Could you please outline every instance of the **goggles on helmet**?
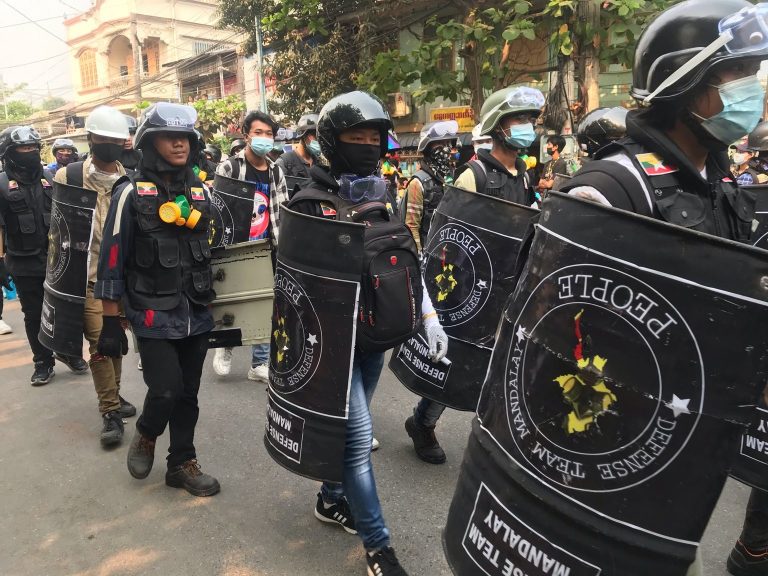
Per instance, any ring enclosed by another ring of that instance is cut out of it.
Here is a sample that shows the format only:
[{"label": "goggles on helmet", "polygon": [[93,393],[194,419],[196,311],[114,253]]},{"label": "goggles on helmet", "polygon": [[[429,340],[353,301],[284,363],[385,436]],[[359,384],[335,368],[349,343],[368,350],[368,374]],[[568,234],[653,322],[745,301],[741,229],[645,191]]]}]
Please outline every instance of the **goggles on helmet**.
[{"label": "goggles on helmet", "polygon": [[22,126],[12,131],[10,137],[12,144],[25,144],[40,142],[40,137],[36,129],[30,126]]},{"label": "goggles on helmet", "polygon": [[459,129],[457,121],[453,120],[448,120],[446,121],[440,121],[433,124],[425,131],[421,133],[422,138],[430,138],[455,137]]},{"label": "goggles on helmet", "polygon": [[347,174],[341,174],[340,180],[339,196],[345,200],[354,203],[359,203],[365,201],[372,201],[385,202],[387,198],[387,180],[377,176],[359,177]]},{"label": "goggles on helmet", "polygon": [[736,13],[722,19],[718,26],[720,36],[668,77],[650,94],[644,98],[643,103],[647,104],[664,90],[678,81],[698,66],[706,61],[723,47],[731,54],[747,56],[751,53],[763,51],[768,47],[768,3],[764,2],[749,8],[745,8]]}]

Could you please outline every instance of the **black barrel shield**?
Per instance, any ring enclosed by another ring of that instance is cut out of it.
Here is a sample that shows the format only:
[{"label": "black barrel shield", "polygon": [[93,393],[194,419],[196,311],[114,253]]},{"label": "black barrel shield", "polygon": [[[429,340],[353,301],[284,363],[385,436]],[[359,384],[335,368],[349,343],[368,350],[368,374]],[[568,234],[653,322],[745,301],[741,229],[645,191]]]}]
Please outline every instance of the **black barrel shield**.
[{"label": "black barrel shield", "polygon": [[83,316],[88,277],[89,254],[92,231],[93,216],[97,198],[96,192],[73,186],[54,182],[49,239],[48,255],[41,322],[38,338],[43,345],[56,352],[67,355],[81,356],[83,344]]},{"label": "black barrel shield", "polygon": [[356,314],[362,271],[363,241],[364,226],[302,215],[283,208],[281,212],[280,240],[274,286],[274,307],[270,348],[270,379],[265,445],[273,459],[295,473],[315,479],[341,483],[342,478],[352,363],[354,352]]},{"label": "black barrel shield", "polygon": [[211,192],[211,219],[209,243],[212,249],[249,241],[252,219],[266,219],[267,224],[269,219],[268,208],[260,214],[254,214],[255,204],[256,184],[230,178],[216,174]]},{"label": "black barrel shield", "polygon": [[744,425],[749,422],[766,378],[766,323],[754,321],[768,312],[768,252],[556,193],[545,200],[528,260],[502,317],[495,347],[444,534],[446,556],[456,575],[553,574],[620,576],[685,576],[724,483]]},{"label": "black barrel shield", "polygon": [[417,394],[459,410],[475,410],[494,344],[496,328],[507,297],[514,287],[514,267],[521,240],[537,210],[488,196],[449,186],[432,218],[429,235],[423,250],[423,273],[426,287],[441,323],[449,337],[448,357],[438,363],[430,362],[424,330],[393,351],[389,367],[407,388]]},{"label": "black barrel shield", "polygon": [[[746,432],[742,436],[738,451],[738,455],[731,470],[732,477],[751,486],[768,491],[768,407],[762,398],[752,423]],[[751,238],[751,243],[758,248],[768,249],[768,185],[755,185],[742,187],[756,195],[755,217],[757,224]]]}]

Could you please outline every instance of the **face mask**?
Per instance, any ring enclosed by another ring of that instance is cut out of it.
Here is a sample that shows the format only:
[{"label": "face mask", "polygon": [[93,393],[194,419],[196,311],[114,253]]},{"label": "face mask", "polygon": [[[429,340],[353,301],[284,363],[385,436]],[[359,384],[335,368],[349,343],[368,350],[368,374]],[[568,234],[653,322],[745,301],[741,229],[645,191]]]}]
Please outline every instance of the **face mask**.
[{"label": "face mask", "polygon": [[274,141],[273,139],[264,137],[254,136],[250,141],[250,146],[253,153],[257,155],[262,157],[267,155],[273,149]]},{"label": "face mask", "polygon": [[749,155],[745,153],[734,153],[732,158],[734,165],[739,166],[745,163],[749,160]]},{"label": "face mask", "polygon": [[752,131],[758,124],[763,111],[763,104],[765,97],[765,92],[756,76],[751,76],[723,84],[717,87],[723,104],[723,110],[710,118],[703,119],[696,114],[691,113],[701,120],[701,126],[717,140],[727,145],[733,143]]},{"label": "face mask", "polygon": [[66,166],[73,161],[74,156],[70,153],[68,154],[64,154],[57,152],[55,156],[57,164],[62,167]]},{"label": "face mask", "polygon": [[475,144],[474,147],[476,154],[480,150],[486,150],[490,152],[491,151],[493,147],[493,143],[491,142],[484,142],[486,143]]},{"label": "face mask", "polygon": [[523,124],[515,125],[511,126],[508,133],[504,133],[505,140],[507,144],[515,148],[526,148],[532,144],[535,139],[535,132],[532,124],[527,122]]},{"label": "face mask", "polygon": [[114,162],[122,156],[124,148],[122,144],[110,143],[93,143],[91,146],[91,150],[94,156],[103,162],[108,163]]},{"label": "face mask", "polygon": [[379,165],[381,154],[381,148],[379,145],[359,144],[355,144],[343,142],[338,142],[336,151],[333,158],[330,160],[332,171],[338,174],[352,174],[360,176],[369,176],[374,174],[377,170]]},{"label": "face mask", "polygon": [[554,152],[554,149],[551,147],[547,147],[546,150],[545,149],[547,155],[552,156]]},{"label": "face mask", "polygon": [[10,158],[14,163],[23,168],[33,168],[40,165],[41,161],[40,153],[37,149],[36,151],[20,153],[15,150],[10,150],[8,154]]},{"label": "face mask", "polygon": [[316,158],[321,155],[321,148],[319,142],[316,140],[311,140],[307,146],[307,149],[310,155]]}]

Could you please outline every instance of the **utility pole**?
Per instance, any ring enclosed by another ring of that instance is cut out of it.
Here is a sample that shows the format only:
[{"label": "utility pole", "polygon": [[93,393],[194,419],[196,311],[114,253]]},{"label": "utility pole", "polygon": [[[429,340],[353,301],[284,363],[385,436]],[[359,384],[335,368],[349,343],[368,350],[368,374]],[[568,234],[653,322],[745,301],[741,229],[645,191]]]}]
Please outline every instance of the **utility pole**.
[{"label": "utility pole", "polygon": [[[584,87],[584,108],[582,112],[586,113],[600,106],[599,81],[600,68],[599,61],[599,49],[590,42],[585,42],[581,49],[581,68],[578,72]],[[600,0],[580,0],[577,9],[580,20],[584,21],[591,25],[595,30],[599,29],[600,23]]]},{"label": "utility pole", "polygon": [[255,20],[257,40],[257,49],[258,71],[260,98],[260,107],[263,112],[268,113],[266,94],[266,86],[264,76],[263,40],[260,20],[259,16],[256,16]]},{"label": "utility pole", "polygon": [[2,91],[2,99],[4,110],[5,120],[7,121],[9,116],[8,115],[8,111],[6,97],[6,89],[5,85],[4,80],[0,73],[0,88]]},{"label": "utility pole", "polygon": [[138,38],[137,23],[135,19],[131,23],[131,28],[133,48],[134,64],[134,80],[137,103],[142,101],[141,81],[142,77],[142,63],[141,46]]}]

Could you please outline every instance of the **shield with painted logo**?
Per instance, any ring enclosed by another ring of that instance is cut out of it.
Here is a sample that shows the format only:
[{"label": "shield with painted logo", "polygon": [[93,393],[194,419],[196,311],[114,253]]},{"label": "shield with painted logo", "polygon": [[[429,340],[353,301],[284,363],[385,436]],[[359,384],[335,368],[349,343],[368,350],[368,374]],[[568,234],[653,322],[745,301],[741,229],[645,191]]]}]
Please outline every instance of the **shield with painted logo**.
[{"label": "shield with painted logo", "polygon": [[[249,182],[233,179],[217,174],[211,191],[211,213],[209,243],[212,249],[249,241],[252,223],[254,215],[256,186]],[[258,216],[260,222],[269,221],[268,206]]]},{"label": "shield with painted logo", "polygon": [[514,267],[521,240],[537,210],[492,197],[449,186],[431,222],[429,235],[423,250],[423,272],[425,284],[440,321],[450,340],[447,357],[435,364],[430,360],[423,330],[393,351],[390,367],[401,382],[414,393],[459,410],[475,410],[493,348],[499,316],[513,286]]},{"label": "shield with painted logo", "polygon": [[88,277],[88,266],[93,218],[97,195],[94,191],[55,182],[54,186],[49,233],[49,243],[41,322],[38,338],[43,345],[56,352],[66,355],[81,356],[83,347],[83,317]]},{"label": "shield with painted logo", "polygon": [[281,211],[280,242],[274,279],[274,299],[270,353],[268,408],[264,443],[268,452],[280,464],[301,476],[340,483],[342,478],[355,333],[355,327],[362,269],[364,226],[302,215],[285,209]]},{"label": "shield with painted logo", "polygon": [[537,231],[517,286],[501,316],[497,339],[444,534],[445,552],[454,572],[461,575],[552,574],[619,576],[685,576],[725,481],[744,425],[749,422],[765,381],[768,332],[764,323],[754,321],[768,312],[768,252],[553,192],[543,205]]}]

